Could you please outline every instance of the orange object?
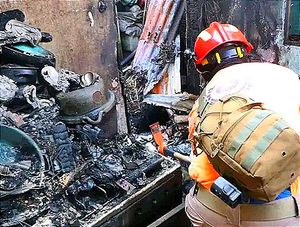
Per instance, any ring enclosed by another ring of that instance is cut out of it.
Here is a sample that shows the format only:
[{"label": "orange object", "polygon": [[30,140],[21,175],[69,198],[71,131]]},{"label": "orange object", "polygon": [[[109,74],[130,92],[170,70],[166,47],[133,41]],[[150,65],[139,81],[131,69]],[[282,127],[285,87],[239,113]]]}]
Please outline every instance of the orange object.
[{"label": "orange object", "polygon": [[151,91],[151,93],[156,94],[168,94],[168,90],[169,76],[167,72],[166,72],[162,74],[164,75],[163,76],[162,78],[158,83],[154,85],[154,87]]},{"label": "orange object", "polygon": [[156,143],[159,147],[159,153],[161,153],[163,155],[170,156],[176,158],[181,161],[189,163],[191,162],[190,157],[182,154],[173,150],[169,149],[164,145],[162,132],[161,131],[160,126],[158,122],[157,122],[151,125],[150,124],[150,128],[154,139]]},{"label": "orange object", "polygon": [[300,194],[300,175],[291,185],[290,187],[292,195],[294,195],[294,196],[298,194]]},{"label": "orange object", "polygon": [[150,124],[150,129],[154,139],[156,143],[159,147],[158,149],[160,151],[158,152],[164,155],[164,151],[165,147],[163,139],[163,137],[160,126],[158,122],[155,123],[151,125]]},{"label": "orange object", "polygon": [[[196,101],[190,113],[189,114],[188,120],[189,126],[189,133],[188,137],[190,141],[193,137],[193,135],[195,131],[196,119],[198,115],[197,111],[198,107],[198,102]],[[192,148],[192,152],[196,155],[197,154],[196,152],[196,148],[195,148],[193,143],[191,143]]]},{"label": "orange object", "polygon": [[216,179],[220,176],[213,167],[209,160],[208,159],[207,155],[203,152],[202,153],[192,160],[192,161],[189,167],[189,174],[192,179],[195,180],[208,190],[210,190],[210,188]]},{"label": "orange object", "polygon": [[205,64],[205,61],[203,61],[210,52],[218,47],[223,44],[228,43],[239,43],[244,44],[248,53],[249,53],[253,50],[253,46],[248,41],[244,35],[239,29],[232,25],[228,24],[222,24],[218,22],[212,22],[210,26],[199,34],[197,38],[194,46],[194,50],[196,57],[195,64],[197,65],[201,64]]}]

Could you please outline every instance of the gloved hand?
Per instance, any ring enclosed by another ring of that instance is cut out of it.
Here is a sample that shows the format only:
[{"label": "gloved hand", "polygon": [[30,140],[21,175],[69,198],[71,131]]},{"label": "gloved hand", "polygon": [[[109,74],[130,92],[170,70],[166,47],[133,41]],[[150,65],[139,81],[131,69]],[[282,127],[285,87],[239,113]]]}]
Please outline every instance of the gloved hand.
[{"label": "gloved hand", "polygon": [[202,153],[193,159],[189,167],[189,174],[191,178],[195,180],[208,190],[210,190],[210,188],[213,183],[219,176],[219,175],[214,168],[208,159],[207,155],[203,152]]}]

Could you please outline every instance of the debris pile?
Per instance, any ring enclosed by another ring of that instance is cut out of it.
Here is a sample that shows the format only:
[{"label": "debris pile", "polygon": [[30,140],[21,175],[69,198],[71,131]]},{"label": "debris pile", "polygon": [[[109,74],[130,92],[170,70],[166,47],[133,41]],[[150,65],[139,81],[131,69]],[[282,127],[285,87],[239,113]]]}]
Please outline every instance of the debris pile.
[{"label": "debris pile", "polygon": [[[0,125],[1,129],[0,152],[0,199],[0,226],[29,225],[38,226],[45,225],[49,226],[84,225],[94,223],[123,204],[139,200],[146,191],[150,194],[158,187],[173,187],[168,191],[170,196],[163,197],[162,201],[173,206],[181,202],[181,172],[167,176],[176,167],[179,171],[179,164],[156,153],[151,133],[124,135],[116,135],[116,120],[114,116],[116,109],[116,98],[114,93],[110,91],[99,74],[92,72],[81,74],[64,69],[56,69],[55,55],[42,47],[40,42],[51,42],[51,35],[25,23],[25,16],[18,12],[19,16],[13,20],[5,15],[6,22],[0,32],[0,78],[2,82],[0,86]],[[145,98],[145,90],[158,82],[168,65],[176,63],[177,47],[173,41],[174,31],[178,25],[178,21],[173,24],[172,19],[183,8],[177,1],[173,8],[168,4],[162,6],[172,11],[170,18],[166,18],[167,27],[150,35],[144,47],[141,41],[138,49],[148,48],[155,44],[149,58],[145,58],[139,63],[135,61],[132,68],[121,77],[126,95],[130,125],[135,125],[135,119],[141,120],[146,112],[144,106],[156,105],[164,109],[168,121],[162,129],[168,148],[180,153],[188,154],[190,150],[186,124],[186,115],[194,98],[186,94],[169,97],[152,94]],[[133,40],[142,35],[142,26],[146,9],[145,1],[119,1],[125,10],[118,14],[124,41],[130,58],[136,47],[132,48]],[[23,135],[27,146],[16,146],[16,142],[8,140],[4,128]],[[165,183],[161,178],[174,178],[172,183]],[[130,132],[135,133],[140,132],[133,127]],[[143,125],[149,129],[148,122]],[[165,206],[165,211],[172,207]],[[150,9],[156,11],[151,4]],[[143,63],[150,64],[147,68]],[[170,202],[171,196],[174,201]]]},{"label": "debris pile", "polygon": [[[149,124],[156,122],[148,119],[153,117],[147,115],[156,108],[156,116],[166,116],[161,121],[167,121],[168,116],[164,113],[164,109],[149,107],[148,102],[143,102],[147,95],[152,94],[173,95],[181,92],[180,80],[180,54],[184,52],[180,50],[180,41],[177,39],[179,34],[178,29],[184,9],[185,1],[180,1],[176,0],[170,1],[159,1],[155,0],[146,2],[144,6],[144,23],[142,33],[136,33],[139,37],[136,47],[120,64],[122,68],[121,80],[123,84],[126,103],[128,107],[128,120],[131,132],[138,133],[145,131],[140,125]],[[119,18],[119,24],[123,26],[123,18],[124,12],[118,12]],[[129,27],[120,26],[120,29],[123,29],[125,33],[131,33],[132,29]],[[127,2],[132,8],[137,6],[134,2],[122,1],[122,3]],[[135,14],[137,19],[137,15],[143,16],[141,14]],[[156,119],[157,122],[162,119]],[[139,4],[143,5],[140,0]]]},{"label": "debris pile", "polygon": [[[1,194],[0,217],[0,225],[7,226],[25,223],[29,224],[40,223],[51,223],[57,225],[83,224],[94,218],[93,214],[99,214],[104,208],[104,211],[124,200],[152,181],[159,172],[172,166],[170,162],[154,152],[147,152],[146,144],[151,140],[151,136],[137,136],[130,135],[117,136],[113,139],[101,139],[101,131],[98,127],[87,124],[75,127],[68,127],[60,121],[58,108],[43,107],[43,109],[23,117],[24,123],[20,128],[36,142],[41,149],[45,164],[43,172],[43,179],[32,189],[17,195],[11,195]],[[15,176],[11,179],[9,174],[17,169],[27,181],[23,183],[29,187],[35,176],[32,171],[23,171],[27,164],[23,156],[20,161],[14,162],[13,166],[5,165],[9,172],[1,173],[1,179],[0,190],[9,190],[3,186],[2,181],[18,184],[21,180]],[[3,114],[0,123],[13,125]]]},{"label": "debris pile", "polygon": [[82,75],[68,70],[55,68],[55,56],[49,51],[39,46],[39,42],[45,41],[51,41],[50,34],[42,32],[38,29],[28,25],[22,21],[10,20],[5,14],[7,21],[4,30],[0,32],[0,44],[1,48],[0,63],[1,84],[0,89],[0,199],[0,226],[27,225],[55,225],[59,226],[74,225],[85,225],[101,214],[107,212],[134,194],[153,181],[161,173],[170,169],[175,164],[156,153],[150,151],[152,136],[122,135],[116,135],[113,121],[110,128],[103,126],[103,118],[115,109],[115,95],[105,85],[101,76],[93,72],[88,72]]}]

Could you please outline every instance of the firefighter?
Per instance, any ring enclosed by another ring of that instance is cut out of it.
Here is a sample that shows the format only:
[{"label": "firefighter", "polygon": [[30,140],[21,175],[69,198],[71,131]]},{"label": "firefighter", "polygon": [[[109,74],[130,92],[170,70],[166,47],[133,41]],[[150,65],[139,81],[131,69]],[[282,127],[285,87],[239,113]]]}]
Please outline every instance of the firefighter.
[{"label": "firefighter", "polygon": [[[239,29],[232,25],[213,22],[210,26],[199,34],[196,40],[194,49],[195,55],[195,65],[197,69],[208,83],[200,96],[201,100],[196,102],[189,116],[189,137],[192,141],[195,130],[195,120],[199,113],[199,106],[211,103],[225,96],[238,93],[248,97],[256,101],[264,103],[266,107],[282,115],[295,131],[300,135],[300,117],[299,113],[300,99],[300,84],[298,75],[291,70],[281,66],[261,61],[259,57],[252,53],[253,47]],[[274,201],[267,203],[253,199],[251,203],[247,205],[251,211],[243,209],[239,206],[233,209],[228,206],[221,200],[211,194],[210,189],[213,183],[219,176],[217,172],[209,161],[207,155],[198,148],[192,142],[192,152],[193,160],[189,168],[189,176],[197,182],[197,184],[186,197],[186,213],[194,226],[300,226],[299,210],[300,206],[300,178],[298,177],[294,183],[288,189],[283,191]]]}]

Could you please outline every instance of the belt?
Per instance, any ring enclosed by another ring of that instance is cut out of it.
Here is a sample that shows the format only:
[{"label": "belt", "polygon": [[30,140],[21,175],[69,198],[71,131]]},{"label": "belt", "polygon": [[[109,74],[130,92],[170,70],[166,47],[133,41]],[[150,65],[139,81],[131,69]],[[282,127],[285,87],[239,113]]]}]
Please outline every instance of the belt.
[{"label": "belt", "polygon": [[296,199],[292,197],[285,198],[267,203],[261,204],[239,204],[236,208],[232,209],[227,205],[219,198],[206,189],[199,185],[199,188],[197,192],[197,200],[205,206],[211,210],[218,213],[223,216],[228,217],[229,212],[238,212],[240,221],[272,221],[287,218],[294,217],[299,215],[298,210],[298,206],[300,209],[300,199]]}]

